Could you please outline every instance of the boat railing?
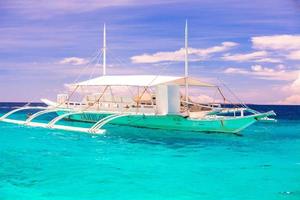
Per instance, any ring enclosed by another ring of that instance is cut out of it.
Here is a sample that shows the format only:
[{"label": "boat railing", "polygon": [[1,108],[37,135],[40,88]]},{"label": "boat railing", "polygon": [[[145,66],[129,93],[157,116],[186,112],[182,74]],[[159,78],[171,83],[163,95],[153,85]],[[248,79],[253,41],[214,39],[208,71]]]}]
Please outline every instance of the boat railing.
[{"label": "boat railing", "polygon": [[137,105],[134,103],[126,103],[118,102],[106,101],[102,101],[100,102],[65,102],[67,103],[61,105],[60,107],[75,110],[97,111],[104,111],[121,112],[119,113],[127,112],[148,113],[155,113],[156,107],[155,105],[141,104]]},{"label": "boat railing", "polygon": [[180,101],[184,104],[185,104],[197,106],[205,108],[220,108],[221,106],[221,104],[217,103],[199,103],[188,101],[189,102],[185,101]]}]

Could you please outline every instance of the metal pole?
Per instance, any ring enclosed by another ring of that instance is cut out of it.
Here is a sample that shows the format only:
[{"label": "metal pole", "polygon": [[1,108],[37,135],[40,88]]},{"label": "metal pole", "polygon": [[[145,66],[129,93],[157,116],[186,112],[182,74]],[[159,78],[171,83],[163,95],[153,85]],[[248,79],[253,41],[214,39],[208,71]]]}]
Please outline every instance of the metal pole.
[{"label": "metal pole", "polygon": [[104,22],[103,37],[103,76],[107,75],[106,74],[106,26]]},{"label": "metal pole", "polygon": [[188,110],[188,98],[189,94],[188,87],[188,23],[186,19],[185,30],[185,99],[187,107],[187,112]]}]

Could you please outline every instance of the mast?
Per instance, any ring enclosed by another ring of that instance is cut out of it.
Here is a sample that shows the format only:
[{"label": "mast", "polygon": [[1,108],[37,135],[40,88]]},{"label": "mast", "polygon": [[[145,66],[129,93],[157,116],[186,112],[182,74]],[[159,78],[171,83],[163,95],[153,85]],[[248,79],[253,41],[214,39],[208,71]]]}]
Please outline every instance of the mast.
[{"label": "mast", "polygon": [[188,109],[188,98],[189,94],[188,87],[188,23],[186,19],[185,30],[185,99],[187,106]]},{"label": "mast", "polygon": [[104,22],[103,35],[103,76],[107,75],[106,74],[106,26]]}]

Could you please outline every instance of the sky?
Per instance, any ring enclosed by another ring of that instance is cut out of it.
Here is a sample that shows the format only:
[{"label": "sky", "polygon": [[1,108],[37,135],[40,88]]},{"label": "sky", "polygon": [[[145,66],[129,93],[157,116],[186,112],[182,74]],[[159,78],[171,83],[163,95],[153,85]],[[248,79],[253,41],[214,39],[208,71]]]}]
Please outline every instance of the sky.
[{"label": "sky", "polygon": [[[51,1],[39,0],[0,0],[0,102],[17,101],[28,102],[39,101],[41,97],[55,100],[57,93],[63,93],[67,90],[64,84],[102,75],[101,65],[88,62],[92,59],[101,63],[100,57],[95,57],[102,47],[102,34],[103,24],[106,23],[107,33],[108,63],[107,73],[111,75],[118,74],[139,74],[184,75],[184,31],[185,21],[188,20],[189,30],[189,75],[228,88],[236,94],[242,102],[260,104],[300,104],[300,0],[220,0],[216,1],[206,0],[154,0],[150,1],[132,0],[56,0]],[[193,93],[199,100],[212,98],[201,93]]]}]

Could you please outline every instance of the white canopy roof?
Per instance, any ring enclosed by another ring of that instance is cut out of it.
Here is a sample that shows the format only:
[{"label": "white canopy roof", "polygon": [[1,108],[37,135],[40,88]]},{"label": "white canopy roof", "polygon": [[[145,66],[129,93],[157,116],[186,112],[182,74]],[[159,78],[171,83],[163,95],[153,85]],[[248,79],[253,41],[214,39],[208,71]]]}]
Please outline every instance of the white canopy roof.
[{"label": "white canopy roof", "polygon": [[[147,87],[159,85],[173,85],[171,84],[180,85],[185,85],[185,77],[167,76],[144,75],[143,75],[118,75],[114,76],[103,76],[77,83],[71,84],[69,85],[78,86],[142,86]],[[192,86],[212,87],[216,86],[214,85],[200,81],[194,78],[188,77],[188,84]]]}]

